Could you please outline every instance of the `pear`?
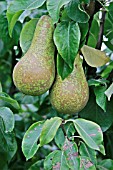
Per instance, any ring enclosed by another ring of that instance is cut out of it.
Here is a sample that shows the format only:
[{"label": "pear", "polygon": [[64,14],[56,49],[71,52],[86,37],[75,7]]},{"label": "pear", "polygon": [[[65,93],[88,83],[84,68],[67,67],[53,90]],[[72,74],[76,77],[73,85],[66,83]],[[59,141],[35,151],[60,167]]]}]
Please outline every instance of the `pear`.
[{"label": "pear", "polygon": [[81,59],[79,55],[79,54],[75,57],[74,68],[72,72],[68,77],[63,80],[61,78],[58,74],[56,77],[56,78],[55,82],[52,87],[50,93],[50,99],[51,103],[55,109],[59,112],[67,114],[73,114],[77,112],[78,112],[84,108],[88,100],[89,96],[89,91],[88,84],[86,80],[86,79],[82,65]]},{"label": "pear", "polygon": [[39,19],[39,20],[36,26],[36,27],[33,39],[30,47],[26,53],[20,60],[16,65],[14,68],[13,75],[13,80],[15,85],[19,90],[25,94],[34,96],[36,95],[40,95],[46,92],[51,86],[54,80],[55,74],[54,54],[55,49],[53,41],[53,35],[54,27],[52,21],[52,20],[49,16],[45,15]]}]

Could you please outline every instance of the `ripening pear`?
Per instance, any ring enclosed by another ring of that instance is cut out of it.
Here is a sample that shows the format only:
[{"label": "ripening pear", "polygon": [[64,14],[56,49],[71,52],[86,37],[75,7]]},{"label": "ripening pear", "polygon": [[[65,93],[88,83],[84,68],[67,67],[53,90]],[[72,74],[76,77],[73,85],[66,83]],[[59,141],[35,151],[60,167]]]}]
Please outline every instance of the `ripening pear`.
[{"label": "ripening pear", "polygon": [[37,24],[32,42],[30,47],[26,53],[20,60],[16,65],[14,68],[13,74],[13,78],[15,86],[22,92],[25,94],[30,95],[40,95],[46,92],[51,86],[54,80],[55,74],[54,57],[54,53],[55,49],[53,41],[53,35],[54,27],[52,21],[52,20],[49,16],[45,15],[39,19],[39,20]]},{"label": "ripening pear", "polygon": [[61,78],[59,75],[57,75],[55,83],[54,83],[50,93],[50,99],[51,103],[55,109],[59,112],[69,114],[73,114],[77,112],[78,112],[84,108],[87,103],[89,96],[89,91],[88,84],[86,80],[86,79],[82,65],[82,63],[79,55],[77,55],[75,59],[74,66],[74,68],[72,72],[68,77],[63,80]]}]

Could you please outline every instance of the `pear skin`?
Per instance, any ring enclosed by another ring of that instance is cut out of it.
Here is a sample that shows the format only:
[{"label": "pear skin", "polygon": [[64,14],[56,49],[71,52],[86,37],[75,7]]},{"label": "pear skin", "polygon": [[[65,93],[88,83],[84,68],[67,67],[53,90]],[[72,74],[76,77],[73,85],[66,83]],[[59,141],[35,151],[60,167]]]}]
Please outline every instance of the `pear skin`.
[{"label": "pear skin", "polygon": [[54,53],[55,49],[53,41],[53,35],[54,27],[52,21],[52,20],[49,16],[45,15],[39,19],[39,20],[37,24],[32,42],[30,47],[27,52],[20,60],[16,65],[14,68],[13,73],[13,80],[15,85],[19,90],[25,94],[30,95],[37,96],[42,94],[49,90],[54,80],[55,76],[55,70],[54,57]]},{"label": "pear skin", "polygon": [[78,112],[84,108],[87,103],[87,102],[89,98],[89,91],[88,84],[86,80],[86,79],[82,65],[82,63],[79,55],[77,55],[75,59],[74,66],[74,68],[72,72],[68,77],[63,80],[61,78],[58,74],[55,81],[55,82],[52,87],[51,91],[50,92],[50,99],[51,103],[56,110],[61,113],[70,114],[74,114]]}]

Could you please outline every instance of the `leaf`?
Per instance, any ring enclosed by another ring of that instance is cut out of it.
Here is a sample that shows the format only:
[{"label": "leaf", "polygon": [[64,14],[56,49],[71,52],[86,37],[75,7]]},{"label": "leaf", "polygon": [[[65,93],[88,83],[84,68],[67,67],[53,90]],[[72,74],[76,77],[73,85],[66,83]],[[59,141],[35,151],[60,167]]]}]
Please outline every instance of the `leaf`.
[{"label": "leaf", "polygon": [[12,49],[13,46],[17,44],[17,36],[18,34],[19,34],[19,30],[18,29],[18,33],[17,35],[16,29],[18,28],[16,27],[14,28],[13,37],[14,38],[10,38],[8,30],[8,22],[6,17],[6,13],[4,11],[1,15],[0,13],[0,40],[1,38],[0,43],[1,41],[0,45],[1,43],[0,51],[0,55],[4,56],[10,49]]},{"label": "leaf", "polygon": [[5,134],[5,138],[7,142],[7,147],[5,144],[5,146],[7,149],[7,156],[8,154],[7,158],[8,156],[8,162],[10,162],[16,153],[17,151],[17,144],[15,136],[13,132],[9,132],[11,133],[7,132],[9,133]]},{"label": "leaf", "polygon": [[0,4],[0,13],[1,15],[3,11],[7,10],[7,2],[5,1],[1,1]]},{"label": "leaf", "polygon": [[81,42],[85,39],[88,32],[89,26],[89,24],[87,23],[79,23],[79,26],[81,34]]},{"label": "leaf", "polygon": [[53,139],[55,136],[58,129],[62,122],[62,119],[58,117],[54,117],[54,118],[49,119],[51,120],[46,120],[43,126],[40,138],[40,146],[44,146],[43,145],[48,143],[53,140]]},{"label": "leaf", "polygon": [[[7,160],[5,161],[10,162],[13,157],[15,154],[17,150],[17,145],[16,140],[14,134],[15,133],[9,132],[5,133],[4,125],[2,120],[0,117],[0,153],[4,152],[2,153],[4,153],[2,156],[6,155],[6,159],[5,157],[3,158]],[[1,168],[1,164],[0,166]]]},{"label": "leaf", "polygon": [[105,45],[112,51],[113,51],[113,43],[112,43],[108,40],[109,41],[104,41]]},{"label": "leaf", "polygon": [[2,91],[2,86],[0,81],[0,94]]},{"label": "leaf", "polygon": [[42,160],[40,160],[36,162],[32,165],[30,167],[28,170],[36,170],[40,169],[40,166],[42,168],[44,162],[43,158]]},{"label": "leaf", "polygon": [[100,160],[102,161],[98,163],[97,166],[98,170],[112,170],[113,166],[113,160],[109,159],[104,159],[106,160]]},{"label": "leaf", "polygon": [[103,131],[105,131],[110,127],[113,122],[113,109],[112,105],[113,99],[112,97],[111,101],[106,103],[106,112],[103,111],[96,103],[95,95],[94,94],[93,90],[90,89],[90,95],[89,100],[87,104],[83,110],[79,112],[80,117],[84,118],[85,119],[90,120],[94,122],[95,122],[100,125]]},{"label": "leaf", "polygon": [[70,18],[74,21],[78,22],[79,23],[84,23],[88,22],[89,18],[88,14],[82,9],[81,9],[79,0],[75,0],[77,1],[73,0],[68,4],[66,10],[67,8],[67,13]]},{"label": "leaf", "polygon": [[99,146],[102,143],[103,139],[103,134],[101,129],[100,126],[95,123],[91,121],[86,120],[81,118],[77,118],[79,119],[74,120],[74,124],[75,128],[83,140],[90,148],[100,151]]},{"label": "leaf", "polygon": [[68,17],[66,7],[64,5],[64,8],[61,12],[60,22],[61,21],[70,21],[72,20]]},{"label": "leaf", "polygon": [[105,92],[105,94],[108,98],[109,102],[110,100],[110,99],[113,93],[113,82]]},{"label": "leaf", "polygon": [[2,147],[0,145],[0,163],[1,161],[0,165],[0,169],[5,170],[9,169],[8,168],[7,157],[7,153],[5,152],[4,151]]},{"label": "leaf", "polygon": [[20,10],[22,11],[19,11],[14,14],[7,13],[7,17],[9,25],[8,29],[9,27],[9,34],[11,38],[12,36],[13,29],[19,17],[22,13],[24,11]]},{"label": "leaf", "polygon": [[96,102],[98,105],[99,106],[104,110],[105,113],[106,111],[106,97],[104,93],[105,93],[106,87],[104,86],[99,86],[94,88],[94,92],[96,96]]},{"label": "leaf", "polygon": [[66,138],[65,142],[62,148],[62,150],[63,150],[66,157],[66,159],[68,163],[69,168],[73,170],[78,170],[80,167],[80,159],[78,155],[78,149],[76,143],[72,141],[71,143],[67,138]]},{"label": "leaf", "polygon": [[12,32],[15,24],[17,21],[19,17],[22,13],[22,12],[26,10],[30,10],[35,9],[40,7],[44,4],[46,0],[34,0],[36,1],[28,0],[27,1],[23,0],[19,1],[21,0],[13,0],[10,4],[7,11],[7,17],[9,25],[9,32],[10,36],[12,36]]},{"label": "leaf", "polygon": [[57,56],[57,71],[60,76],[61,76],[62,80],[63,80],[71,73],[73,69],[71,69],[68,65],[63,59],[60,55],[59,53]]},{"label": "leaf", "polygon": [[92,21],[91,27],[89,31],[89,35],[87,45],[94,48],[96,47],[98,40],[100,28],[100,24],[99,13],[97,13],[94,15],[94,19]]},{"label": "leaf", "polygon": [[109,64],[108,66],[107,64],[107,66],[103,71],[101,74],[101,77],[104,78],[108,78],[109,75],[113,69],[113,62],[112,60]]},{"label": "leaf", "polygon": [[61,149],[62,145],[63,146],[65,139],[64,133],[63,132],[61,128],[59,128],[56,134],[55,138],[55,142],[60,149]]},{"label": "leaf", "polygon": [[79,48],[80,38],[80,31],[79,27],[77,23],[71,22],[69,22],[63,21],[59,23],[56,28],[54,32],[54,41],[58,51],[61,56],[64,60],[69,66],[71,68],[73,68],[73,64]]},{"label": "leaf", "polygon": [[70,2],[72,0],[56,0],[58,1],[52,0],[47,0],[47,9],[49,13],[49,15],[50,15],[52,19],[54,24],[58,22],[59,18],[59,15],[61,7],[66,4]]},{"label": "leaf", "polygon": [[96,169],[95,165],[91,162],[89,158],[85,156],[81,156],[81,166],[80,170],[96,170]]},{"label": "leaf", "polygon": [[52,162],[54,155],[59,151],[57,150],[56,150],[52,152],[45,158],[44,163],[44,169],[47,170],[51,170],[53,165],[52,166]]},{"label": "leaf", "polygon": [[[7,94],[3,92],[1,93],[0,94],[0,101],[2,101],[9,104],[14,108],[18,110],[20,109],[20,107],[17,101],[13,99]],[[1,106],[1,105],[0,104],[0,106]]]},{"label": "leaf", "polygon": [[81,51],[83,55],[85,60],[89,66],[94,67],[98,67],[102,66],[108,62],[109,62],[110,58],[109,60],[109,56],[108,58],[105,53],[101,51],[88,46],[84,45],[81,50]]},{"label": "leaf", "polygon": [[101,84],[105,86],[106,85],[108,81],[105,79],[90,79],[89,81],[88,79],[88,84],[89,86],[93,86],[97,87],[101,85]]},{"label": "leaf", "polygon": [[106,155],[104,145],[102,143],[100,146],[99,144],[100,152],[104,155]]},{"label": "leaf", "polygon": [[37,145],[37,142],[40,136],[42,129],[43,125],[43,121],[38,121],[40,122],[37,122],[31,125],[29,128],[26,132],[22,141],[22,149],[23,153],[25,156],[27,160],[33,157],[34,155],[37,151],[39,147],[39,145]]},{"label": "leaf", "polygon": [[0,116],[2,119],[4,123],[5,129],[6,134],[7,132],[11,132],[14,128],[14,117],[13,113],[9,108],[5,107],[0,107]]},{"label": "leaf", "polygon": [[20,45],[22,49],[23,53],[26,53],[30,46],[33,38],[34,33],[38,19],[31,19],[30,21],[26,23],[21,32],[20,37]]},{"label": "leaf", "polygon": [[69,138],[73,136],[74,136],[74,135],[76,131],[72,122],[70,123],[71,122],[67,122],[64,126],[64,128],[66,132],[66,134],[68,137]]},{"label": "leaf", "polygon": [[81,156],[83,156],[88,157],[90,161],[94,164],[96,164],[97,160],[96,162],[96,151],[88,147],[85,143],[81,142],[80,141],[80,146],[79,151]]},{"label": "leaf", "polygon": [[111,21],[113,22],[113,2],[111,2],[108,8],[108,15]]},{"label": "leaf", "polygon": [[69,170],[68,164],[67,163],[66,158],[63,151],[58,150],[54,155],[53,158],[52,162],[53,166],[53,168],[51,169],[56,170],[65,170],[63,169],[68,170]]}]

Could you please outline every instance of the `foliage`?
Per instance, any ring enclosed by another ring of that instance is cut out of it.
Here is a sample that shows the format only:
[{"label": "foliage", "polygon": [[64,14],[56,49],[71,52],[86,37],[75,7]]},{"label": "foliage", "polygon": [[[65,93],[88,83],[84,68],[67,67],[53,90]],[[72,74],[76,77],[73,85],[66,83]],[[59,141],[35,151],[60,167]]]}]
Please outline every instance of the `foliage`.
[{"label": "foliage", "polygon": [[[29,169],[30,170],[39,170],[37,169],[54,170],[79,170],[88,169],[99,170],[104,169],[113,170],[113,152],[112,148],[113,138],[113,95],[113,42],[113,2],[109,1],[99,0],[47,0],[2,0],[0,3],[0,169],[7,170],[7,169],[14,170],[16,169],[21,170]],[[59,113],[51,106],[48,92],[40,96],[31,96],[25,95],[18,91],[14,85],[12,79],[12,71],[18,59],[27,51],[30,46],[38,20],[41,16],[46,14],[51,16],[55,28],[53,38],[56,48],[55,58],[56,62],[56,69],[59,75],[64,79],[73,71],[73,64],[77,53],[80,52],[86,77],[90,88],[90,95],[88,103],[84,109],[74,115],[64,115]]]}]

